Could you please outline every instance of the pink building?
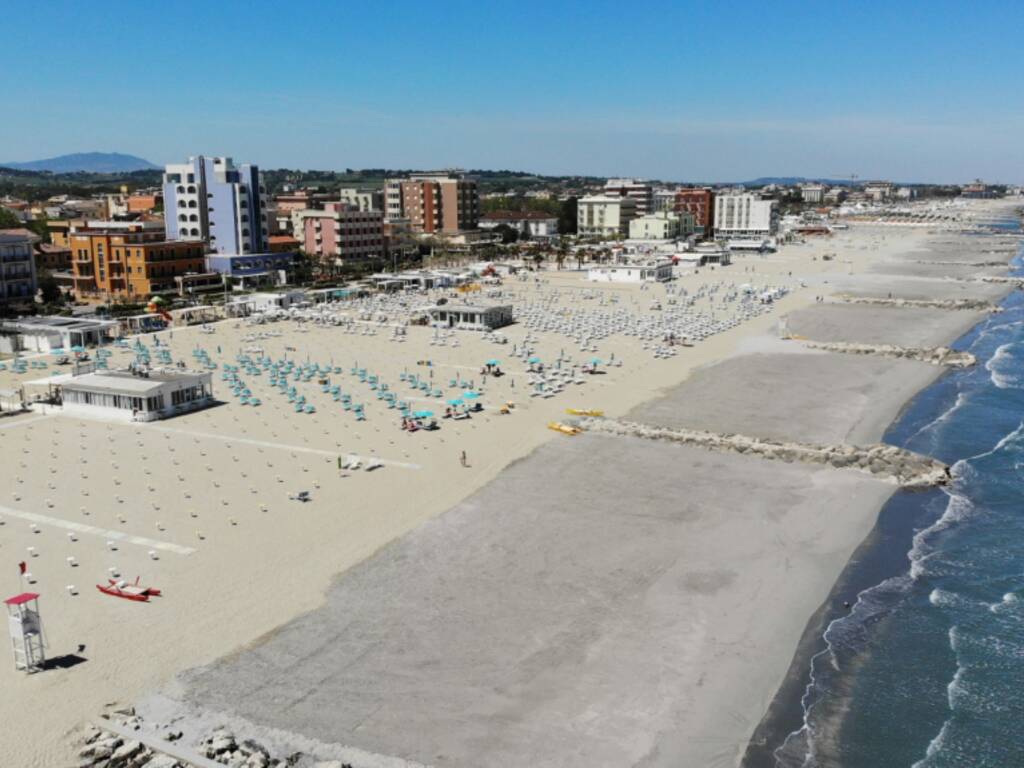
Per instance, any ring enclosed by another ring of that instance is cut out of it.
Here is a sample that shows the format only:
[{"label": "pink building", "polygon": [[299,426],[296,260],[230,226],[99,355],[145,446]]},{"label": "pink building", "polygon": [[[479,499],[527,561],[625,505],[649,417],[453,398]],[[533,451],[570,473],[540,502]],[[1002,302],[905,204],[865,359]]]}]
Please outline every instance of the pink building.
[{"label": "pink building", "polygon": [[295,213],[302,225],[295,235],[308,255],[338,263],[353,260],[385,258],[385,249],[383,215],[382,211],[362,211],[347,203],[335,202],[326,204],[324,210],[306,210]]}]

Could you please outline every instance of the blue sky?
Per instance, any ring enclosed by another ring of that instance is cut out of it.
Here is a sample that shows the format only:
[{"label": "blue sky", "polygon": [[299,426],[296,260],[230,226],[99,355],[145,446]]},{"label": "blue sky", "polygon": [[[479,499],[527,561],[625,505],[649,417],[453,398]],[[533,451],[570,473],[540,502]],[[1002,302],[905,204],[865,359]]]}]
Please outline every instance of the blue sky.
[{"label": "blue sky", "polygon": [[267,2],[260,0],[71,3],[34,1],[5,4],[0,62],[5,106],[0,124],[0,160],[28,160],[76,151],[123,151],[161,163],[196,154],[225,154],[269,168],[426,167],[508,168],[555,174],[634,175],[676,180],[739,180],[768,175],[883,177],[909,181],[1024,180],[1023,3],[1018,1],[875,3],[570,1],[560,2]]}]

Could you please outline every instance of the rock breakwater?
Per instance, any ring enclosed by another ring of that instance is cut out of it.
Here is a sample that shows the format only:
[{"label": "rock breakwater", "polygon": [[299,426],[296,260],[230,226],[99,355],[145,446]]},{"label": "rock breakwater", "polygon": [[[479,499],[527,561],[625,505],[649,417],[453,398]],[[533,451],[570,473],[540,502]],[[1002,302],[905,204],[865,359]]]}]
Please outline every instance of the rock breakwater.
[{"label": "rock breakwater", "polygon": [[841,303],[886,306],[924,308],[933,308],[955,310],[965,310],[995,312],[1002,311],[999,307],[991,302],[979,299],[909,299],[874,297],[864,297],[839,294],[833,298]]},{"label": "rock breakwater", "polygon": [[947,484],[951,478],[948,466],[934,459],[900,448],[884,444],[876,444],[867,446],[811,444],[768,440],[737,434],[721,434],[701,430],[667,429],[626,421],[588,417],[579,420],[578,426],[587,431],[622,436],[636,437],[699,447],[720,452],[737,453],[772,460],[818,464],[835,468],[858,470],[907,488],[924,488]]},{"label": "rock breakwater", "polygon": [[932,364],[960,368],[972,367],[978,360],[970,353],[956,350],[946,347],[925,348],[883,344],[879,345],[858,343],[803,341],[805,347],[848,354],[873,355],[920,361]]}]

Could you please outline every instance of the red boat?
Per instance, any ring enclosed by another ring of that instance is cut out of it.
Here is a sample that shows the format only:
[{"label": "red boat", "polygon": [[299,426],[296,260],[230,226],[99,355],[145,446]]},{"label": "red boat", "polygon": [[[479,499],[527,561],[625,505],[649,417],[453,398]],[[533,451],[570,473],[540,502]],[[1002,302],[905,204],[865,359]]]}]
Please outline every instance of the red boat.
[{"label": "red boat", "polygon": [[148,602],[151,597],[157,597],[162,595],[161,590],[153,587],[144,587],[139,585],[139,577],[137,577],[134,583],[131,584],[121,580],[108,579],[109,586],[96,585],[98,590],[105,594],[133,601]]}]

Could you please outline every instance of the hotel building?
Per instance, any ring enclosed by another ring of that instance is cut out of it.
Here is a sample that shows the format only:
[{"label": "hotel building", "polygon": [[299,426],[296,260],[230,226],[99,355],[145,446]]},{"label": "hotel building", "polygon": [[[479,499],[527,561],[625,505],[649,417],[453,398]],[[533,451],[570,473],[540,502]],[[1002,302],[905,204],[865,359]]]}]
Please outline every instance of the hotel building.
[{"label": "hotel building", "polygon": [[331,261],[338,264],[354,260],[379,259],[385,256],[383,213],[379,211],[365,211],[345,202],[328,203],[323,210],[305,210],[293,214],[293,220],[299,223],[294,235],[300,242],[305,253],[322,261]]},{"label": "hotel building", "polygon": [[175,276],[205,273],[204,244],[198,241],[166,241],[163,226],[158,222],[114,222],[98,221],[73,226],[68,236],[72,256],[71,261],[74,290],[79,297],[99,297],[142,300],[155,293],[175,291],[177,287]]}]

